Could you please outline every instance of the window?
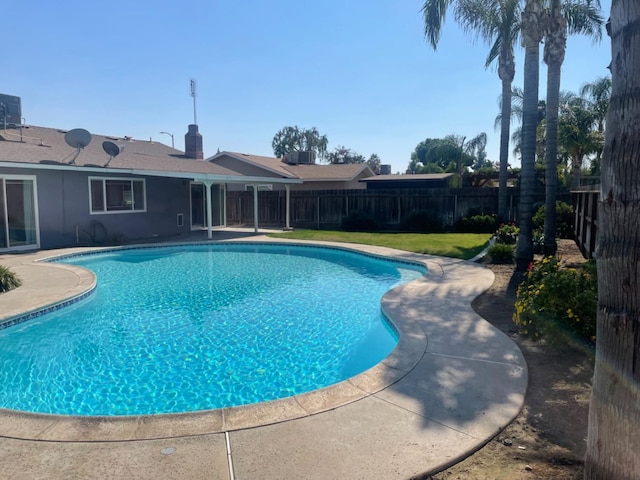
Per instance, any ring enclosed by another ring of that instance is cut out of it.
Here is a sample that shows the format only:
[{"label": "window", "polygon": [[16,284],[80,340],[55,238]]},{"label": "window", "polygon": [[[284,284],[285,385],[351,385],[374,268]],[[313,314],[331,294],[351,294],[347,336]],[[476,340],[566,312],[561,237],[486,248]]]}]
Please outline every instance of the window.
[{"label": "window", "polygon": [[[257,186],[257,190],[260,191],[272,191],[273,189],[272,185],[270,184],[258,184]],[[253,184],[245,184],[245,191],[251,191],[255,188]]]},{"label": "window", "polygon": [[135,212],[146,211],[145,190],[145,181],[141,179],[111,178],[89,178],[90,185],[91,213],[102,213]]}]

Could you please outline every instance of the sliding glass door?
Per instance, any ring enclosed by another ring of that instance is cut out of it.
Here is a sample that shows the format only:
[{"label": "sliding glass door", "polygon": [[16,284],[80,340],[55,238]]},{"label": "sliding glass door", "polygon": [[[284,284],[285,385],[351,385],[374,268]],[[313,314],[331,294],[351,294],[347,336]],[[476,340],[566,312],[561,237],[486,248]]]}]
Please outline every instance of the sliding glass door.
[{"label": "sliding glass door", "polygon": [[39,247],[39,235],[37,217],[37,203],[35,177],[3,176],[0,179],[0,249],[17,249]]}]

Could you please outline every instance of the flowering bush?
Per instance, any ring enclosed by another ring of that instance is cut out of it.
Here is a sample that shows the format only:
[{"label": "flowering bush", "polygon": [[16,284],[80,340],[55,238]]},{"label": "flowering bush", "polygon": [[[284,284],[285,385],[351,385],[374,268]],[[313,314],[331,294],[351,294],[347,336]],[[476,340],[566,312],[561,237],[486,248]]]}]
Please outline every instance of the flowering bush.
[{"label": "flowering bush", "polygon": [[595,343],[597,307],[597,280],[595,263],[589,262],[579,269],[561,267],[557,261],[550,256],[531,264],[524,280],[518,288],[513,319],[524,336],[537,340],[544,338],[554,344],[563,343],[567,338],[576,336],[589,343]]},{"label": "flowering bush", "polygon": [[497,230],[495,234],[496,239],[497,243],[511,245],[516,243],[519,232],[519,228],[515,224],[511,223],[501,224]]}]

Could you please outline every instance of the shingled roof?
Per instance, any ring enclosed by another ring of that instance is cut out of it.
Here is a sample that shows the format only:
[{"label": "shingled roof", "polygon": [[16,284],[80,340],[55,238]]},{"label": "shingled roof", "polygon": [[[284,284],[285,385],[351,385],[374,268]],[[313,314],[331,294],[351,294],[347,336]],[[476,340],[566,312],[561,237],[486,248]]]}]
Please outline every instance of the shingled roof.
[{"label": "shingled roof", "polygon": [[226,155],[244,162],[260,167],[277,174],[285,176],[289,178],[298,178],[306,182],[321,181],[350,181],[354,179],[364,171],[371,176],[376,175],[371,170],[367,164],[288,164],[283,162],[278,158],[236,152],[222,151],[207,160],[213,161],[221,155]]},{"label": "shingled roof", "polygon": [[[92,134],[91,142],[79,153],[73,166],[69,164],[77,152],[64,141],[65,130],[33,126],[26,126],[22,128],[0,130],[0,166],[9,166],[35,168],[66,169],[135,173],[160,176],[211,178],[218,178],[224,181],[246,181],[246,177],[235,171],[206,161],[187,158],[184,153],[161,143],[148,140],[138,140],[128,137],[118,137]],[[106,141],[112,142],[121,147],[121,153],[109,161],[109,156],[101,146]]]}]

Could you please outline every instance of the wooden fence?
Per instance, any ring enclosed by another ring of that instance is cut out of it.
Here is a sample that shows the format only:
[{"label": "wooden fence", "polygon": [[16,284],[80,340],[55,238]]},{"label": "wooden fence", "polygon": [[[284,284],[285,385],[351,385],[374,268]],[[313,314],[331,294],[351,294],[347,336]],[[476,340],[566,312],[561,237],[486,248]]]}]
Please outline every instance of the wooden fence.
[{"label": "wooden fence", "polygon": [[574,223],[574,230],[575,240],[582,253],[585,258],[594,258],[597,244],[598,226],[598,215],[599,189],[597,190],[590,190],[572,191],[575,218]]},{"label": "wooden fence", "polygon": [[[358,211],[367,213],[376,219],[381,228],[390,230],[397,229],[404,217],[412,211],[421,210],[436,211],[444,225],[453,225],[456,220],[473,212],[477,212],[489,214],[497,212],[498,200],[498,188],[470,188],[450,189],[441,189],[347,190],[300,191],[290,191],[290,225],[295,228],[331,229],[339,227],[343,218],[350,213]],[[281,227],[285,226],[286,199],[284,191],[258,191],[258,221],[261,226]],[[231,191],[227,193],[227,205],[226,212],[228,225],[252,225],[254,220],[253,203],[253,192]],[[508,188],[508,201],[509,220],[516,221],[519,197],[518,188]],[[541,205],[544,201],[544,191],[537,191],[533,202]],[[572,198],[568,192],[563,192],[558,195],[559,200],[570,202]]]}]

